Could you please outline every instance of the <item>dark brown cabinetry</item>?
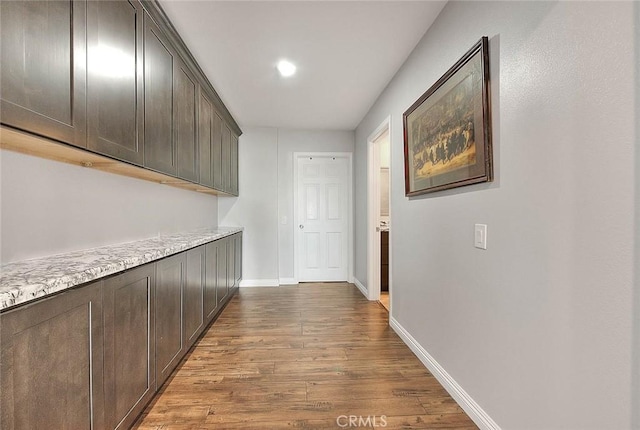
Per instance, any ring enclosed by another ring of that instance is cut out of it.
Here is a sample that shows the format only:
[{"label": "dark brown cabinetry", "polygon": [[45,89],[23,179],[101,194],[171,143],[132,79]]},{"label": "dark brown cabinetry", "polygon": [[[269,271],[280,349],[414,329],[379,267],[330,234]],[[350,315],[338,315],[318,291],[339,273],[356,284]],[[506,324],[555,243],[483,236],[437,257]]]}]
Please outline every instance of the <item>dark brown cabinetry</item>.
[{"label": "dark brown cabinetry", "polygon": [[86,147],[86,65],[84,60],[86,52],[86,26],[85,17],[87,4],[86,0],[71,1],[0,1],[0,8],[0,76],[2,123],[33,133],[78,146]]},{"label": "dark brown cabinetry", "polygon": [[185,268],[185,254],[182,253],[163,259],[156,263],[156,359],[156,382],[158,387],[164,382],[178,363],[184,352],[184,345],[182,325],[182,305]]},{"label": "dark brown cabinetry", "polygon": [[174,80],[174,122],[177,164],[177,177],[194,182],[198,182],[199,166],[197,162],[198,143],[196,134],[197,130],[197,119],[196,115],[197,107],[197,90],[198,86],[195,78],[189,70],[181,61],[177,60],[175,63]]},{"label": "dark brown cabinetry", "polygon": [[389,231],[381,231],[381,271],[380,275],[381,283],[381,291],[388,291],[389,283]]},{"label": "dark brown cabinetry", "polygon": [[219,241],[207,243],[205,251],[205,280],[204,303],[204,313],[206,321],[208,322],[212,320],[219,308],[219,301],[217,293],[218,279],[217,263],[218,259],[218,245]]},{"label": "dark brown cabinetry", "polygon": [[137,1],[89,1],[87,8],[87,32],[88,48],[87,53],[88,75],[88,148],[96,152],[142,166],[144,153],[143,114],[142,48],[143,44],[143,9]]},{"label": "dark brown cabinetry", "polygon": [[228,258],[228,245],[229,237],[226,237],[217,241],[218,250],[217,253],[217,298],[219,303],[225,300],[229,291],[227,266]]},{"label": "dark brown cabinetry", "polygon": [[199,95],[199,110],[198,129],[199,171],[199,183],[210,188],[214,186],[212,149],[213,131],[213,109],[210,100],[205,93],[201,91]]},{"label": "dark brown cabinetry", "polygon": [[151,169],[174,176],[176,175],[176,166],[173,127],[174,127],[173,114],[174,107],[173,100],[174,64],[174,55],[162,32],[149,16],[145,13],[144,20],[144,125],[145,140],[144,155],[144,166]]},{"label": "dark brown cabinetry", "polygon": [[236,258],[235,254],[236,240],[236,236],[234,235],[227,238],[227,291],[236,286],[235,268]]},{"label": "dark brown cabinetry", "polygon": [[2,324],[0,328],[1,428],[18,429],[50,428],[76,430],[128,429],[203,331],[221,310],[239,283],[241,275],[242,233],[237,233],[178,254],[123,272],[117,275],[2,313]]},{"label": "dark brown cabinetry", "polygon": [[222,185],[222,191],[229,192],[231,187],[231,133],[227,125],[223,123],[222,129],[221,152],[221,163]]},{"label": "dark brown cabinetry", "polygon": [[81,287],[2,314],[0,377],[2,381],[0,400],[2,405],[0,428],[7,429],[24,430],[49,428],[76,430],[104,429],[103,364],[103,310],[101,282]]},{"label": "dark brown cabinetry", "polygon": [[[0,136],[3,146],[9,149],[90,166],[97,165],[106,170],[203,191],[210,189],[233,195],[238,195],[238,137],[241,131],[156,2],[141,0],[61,0],[57,1],[0,1],[0,104],[2,124],[33,134],[88,149],[95,153],[154,171],[148,172],[99,158],[87,160],[81,151],[56,148],[48,142],[11,131]],[[166,180],[155,171],[169,176]],[[191,188],[190,183],[203,185]]]},{"label": "dark brown cabinetry", "polygon": [[242,233],[236,233],[234,236],[236,244],[235,245],[235,283],[238,288],[242,277]]},{"label": "dark brown cabinetry", "polygon": [[239,167],[238,140],[238,136],[232,134],[231,138],[230,157],[230,184],[229,193],[236,196],[239,194]]},{"label": "dark brown cabinetry", "polygon": [[132,425],[135,419],[155,393],[155,336],[154,332],[155,278],[155,266],[151,264],[139,267],[110,278],[104,281],[105,329],[104,351],[105,355],[105,385],[106,419],[108,429],[127,429]]},{"label": "dark brown cabinetry", "polygon": [[223,130],[224,126],[221,118],[214,112],[212,124],[213,126],[212,137],[213,135],[212,144],[212,162],[214,173],[214,188],[221,191],[224,191],[223,172],[222,173],[223,160],[222,148]]},{"label": "dark brown cabinetry", "polygon": [[187,349],[192,345],[204,329],[204,300],[205,270],[206,266],[205,261],[205,245],[186,251],[186,278],[184,288],[183,324],[184,330],[183,336]]}]

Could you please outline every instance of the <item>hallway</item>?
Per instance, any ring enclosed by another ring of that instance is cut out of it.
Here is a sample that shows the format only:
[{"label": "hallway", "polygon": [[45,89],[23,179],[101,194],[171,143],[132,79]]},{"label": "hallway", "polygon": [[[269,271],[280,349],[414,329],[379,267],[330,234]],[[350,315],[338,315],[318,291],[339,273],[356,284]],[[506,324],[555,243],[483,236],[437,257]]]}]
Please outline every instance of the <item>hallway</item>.
[{"label": "hallway", "polygon": [[222,429],[345,428],[350,415],[370,419],[368,427],[405,428],[433,429],[438,428],[472,429],[477,428],[388,325],[388,314],[378,302],[368,302],[352,284],[331,283],[272,288],[241,289],[189,354],[134,427],[140,430],[161,429]]}]

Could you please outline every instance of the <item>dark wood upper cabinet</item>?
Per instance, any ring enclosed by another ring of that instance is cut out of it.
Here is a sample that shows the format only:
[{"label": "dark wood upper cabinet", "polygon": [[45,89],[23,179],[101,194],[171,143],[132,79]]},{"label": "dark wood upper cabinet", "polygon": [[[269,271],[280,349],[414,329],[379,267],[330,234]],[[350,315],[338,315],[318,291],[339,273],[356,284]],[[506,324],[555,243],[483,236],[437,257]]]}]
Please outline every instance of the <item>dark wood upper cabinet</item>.
[{"label": "dark wood upper cabinet", "polygon": [[222,119],[214,111],[212,126],[212,166],[214,177],[214,188],[223,192],[224,188],[222,165],[222,154],[223,124]]},{"label": "dark wood upper cabinet", "polygon": [[176,176],[177,168],[173,131],[174,123],[173,87],[174,77],[174,54],[164,35],[148,14],[145,13],[144,22],[144,129],[145,136],[144,157],[144,167],[174,176]]},{"label": "dark wood upper cabinet", "polygon": [[87,58],[88,70],[88,148],[102,154],[142,166],[144,153],[143,104],[143,66],[142,61],[143,33],[143,9],[137,1],[89,1],[87,6],[88,40]]},{"label": "dark wood upper cabinet", "polygon": [[103,365],[103,323],[101,282],[78,288],[2,314],[0,377],[2,381],[0,400],[2,405],[0,427],[4,429],[26,430],[39,429],[99,430],[104,428]]},{"label": "dark wood upper cabinet", "polygon": [[86,50],[86,26],[85,17],[87,4],[86,0],[71,1],[0,1],[0,26],[1,30],[0,55],[0,106],[2,123],[19,129],[78,146],[86,146],[86,66],[84,61]]},{"label": "dark wood upper cabinet", "polygon": [[229,190],[232,195],[238,196],[239,192],[239,158],[238,149],[239,151],[238,142],[238,136],[232,134],[231,138],[230,157],[230,188]]},{"label": "dark wood upper cabinet", "polygon": [[199,170],[199,184],[209,187],[214,187],[213,171],[212,148],[212,140],[213,136],[212,131],[213,112],[211,102],[204,92],[200,89],[199,96],[199,113],[198,128]]},{"label": "dark wood upper cabinet", "polygon": [[155,336],[154,331],[155,279],[155,264],[149,264],[125,272],[104,281],[103,297],[104,295],[105,347],[105,388],[106,420],[108,429],[128,429],[154,394],[156,389],[155,378]]},{"label": "dark wood upper cabinet", "polygon": [[198,182],[199,170],[199,166],[197,162],[198,154],[197,125],[197,93],[198,87],[196,79],[186,66],[181,61],[176,59],[175,63],[174,80],[174,119],[175,141],[177,160],[177,177],[194,182]]},{"label": "dark wood upper cabinet", "polygon": [[231,192],[231,132],[226,124],[223,124],[222,129],[221,163],[222,183],[222,191],[229,193]]},{"label": "dark wood upper cabinet", "polygon": [[156,360],[156,382],[158,387],[165,381],[179,362],[185,351],[182,326],[182,308],[183,290],[185,275],[185,252],[161,260],[156,263]]},{"label": "dark wood upper cabinet", "polygon": [[[238,195],[238,137],[241,131],[157,2],[153,0],[20,0],[0,1],[0,123],[4,126],[87,149],[102,155],[233,195]],[[1,139],[4,147],[49,158],[57,151],[41,139],[23,140],[23,133],[5,133]],[[123,169],[107,161],[114,171],[138,177],[130,168]],[[71,160],[89,165],[83,154],[71,151]],[[148,173],[139,176],[157,180],[158,175]]]}]

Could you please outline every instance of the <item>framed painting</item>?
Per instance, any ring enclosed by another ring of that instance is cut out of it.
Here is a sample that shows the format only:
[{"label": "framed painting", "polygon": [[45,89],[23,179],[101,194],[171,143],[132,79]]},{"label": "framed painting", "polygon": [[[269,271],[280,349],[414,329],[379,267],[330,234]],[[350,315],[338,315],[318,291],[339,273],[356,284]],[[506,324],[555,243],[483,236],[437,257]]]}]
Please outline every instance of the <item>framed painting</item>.
[{"label": "framed painting", "polygon": [[405,170],[405,193],[408,197],[492,180],[493,172],[492,157],[490,105],[488,38],[483,37],[403,114]]}]

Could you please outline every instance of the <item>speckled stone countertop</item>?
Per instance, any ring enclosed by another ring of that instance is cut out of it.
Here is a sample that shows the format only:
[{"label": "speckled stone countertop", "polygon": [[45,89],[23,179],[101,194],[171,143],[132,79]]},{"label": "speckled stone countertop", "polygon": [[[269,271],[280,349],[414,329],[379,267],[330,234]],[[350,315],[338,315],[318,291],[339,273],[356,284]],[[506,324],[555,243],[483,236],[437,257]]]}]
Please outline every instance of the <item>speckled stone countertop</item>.
[{"label": "speckled stone countertop", "polygon": [[230,235],[243,230],[238,227],[220,227],[215,229],[202,229],[180,234],[162,235],[153,238],[120,244],[106,246],[6,264],[0,268],[0,311],[88,282],[151,262]]}]

